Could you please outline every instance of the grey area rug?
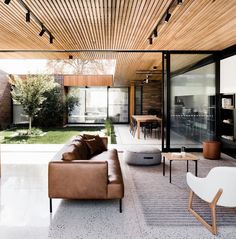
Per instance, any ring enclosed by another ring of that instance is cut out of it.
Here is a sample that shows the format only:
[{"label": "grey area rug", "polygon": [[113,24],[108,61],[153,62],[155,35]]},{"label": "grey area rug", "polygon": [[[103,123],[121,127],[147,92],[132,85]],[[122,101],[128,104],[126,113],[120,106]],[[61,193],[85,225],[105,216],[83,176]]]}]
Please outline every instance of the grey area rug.
[{"label": "grey area rug", "polygon": [[[189,189],[186,183],[186,162],[178,162],[174,161],[172,164],[172,184],[169,183],[169,166],[167,161],[166,166],[166,176],[164,177],[162,173],[162,165],[146,167],[130,166],[130,171],[134,186],[134,193],[136,193],[140,203],[146,224],[149,226],[199,226],[200,224],[195,218],[187,209],[189,193]],[[227,208],[217,206],[217,226],[236,226],[236,208]],[[199,161],[198,168],[199,176],[204,177],[207,175],[211,168],[218,166],[236,166],[236,163],[228,160],[219,160],[215,161],[203,159]],[[193,203],[193,208],[209,222],[211,221],[211,217],[210,210],[206,202],[204,202],[195,196]],[[190,171],[194,172],[194,162],[190,163]]]}]

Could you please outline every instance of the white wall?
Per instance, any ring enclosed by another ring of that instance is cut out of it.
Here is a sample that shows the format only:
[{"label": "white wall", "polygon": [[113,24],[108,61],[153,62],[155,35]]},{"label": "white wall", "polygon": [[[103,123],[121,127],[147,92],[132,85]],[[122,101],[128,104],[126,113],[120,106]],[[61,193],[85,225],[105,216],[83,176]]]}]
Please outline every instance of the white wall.
[{"label": "white wall", "polygon": [[221,64],[220,72],[221,70],[220,79],[221,77],[220,86],[220,92],[223,93],[236,93],[236,55],[234,55],[234,56],[226,58],[222,60],[221,59]]}]

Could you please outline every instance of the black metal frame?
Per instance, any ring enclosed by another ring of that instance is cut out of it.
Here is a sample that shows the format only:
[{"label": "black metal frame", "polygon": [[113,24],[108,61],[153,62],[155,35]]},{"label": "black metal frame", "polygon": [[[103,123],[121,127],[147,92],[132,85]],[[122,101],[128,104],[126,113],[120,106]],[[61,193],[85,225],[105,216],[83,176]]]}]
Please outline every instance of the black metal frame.
[{"label": "black metal frame", "polygon": [[185,54],[189,53],[193,54],[194,53],[198,54],[199,53],[206,54],[219,53],[223,51],[217,50],[148,50],[136,49],[138,50],[130,49],[83,49],[77,50],[79,49],[58,50],[32,50],[16,49],[14,50],[0,50],[0,53],[83,53],[87,52],[92,53],[90,52],[103,53],[111,53],[109,52],[116,53],[160,53],[167,52],[172,53]]},{"label": "black metal frame", "polygon": [[[123,211],[122,202],[122,198],[120,198],[119,201],[119,212],[122,213]],[[52,212],[52,198],[49,198],[49,210],[51,214]]]},{"label": "black metal frame", "polygon": [[[105,88],[106,87],[107,91],[107,117],[109,117],[109,89],[118,88],[127,88],[128,90],[128,115],[130,114],[130,87],[124,87],[126,86],[119,87],[102,86],[100,86]],[[69,123],[67,118],[67,124],[76,125],[91,125],[91,123],[82,122],[76,123]],[[129,117],[128,117],[128,121],[126,122],[115,122],[112,124],[129,124],[130,122]],[[104,125],[104,123],[92,123],[92,125],[96,125],[101,126],[99,125]],[[78,87],[81,88],[93,88],[95,87],[90,87],[87,86],[83,87]],[[85,108],[86,106],[86,93],[85,95]]]},{"label": "black metal frame", "polygon": [[[181,161],[186,161],[187,165],[186,163],[187,168],[187,172],[189,172],[189,161],[194,161],[195,163],[195,175],[197,178],[198,174],[198,159],[194,160],[183,160]],[[169,183],[172,183],[172,161],[175,161],[175,159],[171,159],[170,161],[169,159]],[[165,160],[166,162],[165,156],[163,156],[163,176],[165,176]],[[178,161],[177,159],[176,161]]]},{"label": "black metal frame", "polygon": [[[163,51],[162,58],[162,65],[163,69],[166,69],[166,85],[164,81],[165,75],[164,77],[165,72],[163,72],[162,77],[163,88],[162,97],[164,101],[166,97],[166,108],[163,101],[163,116],[162,121],[163,119],[162,136],[162,152],[169,152],[167,151],[174,152],[179,151],[179,148],[171,148],[170,141],[170,103],[171,99],[170,88],[171,73],[170,71],[171,67],[170,56],[172,54],[211,54],[211,55],[198,62],[192,66],[180,70],[173,75],[183,74],[184,73],[201,67],[215,62],[215,86],[216,90],[215,93],[217,99],[219,98],[220,88],[220,65],[219,61],[220,51]],[[185,151],[191,151],[202,152],[202,148],[189,148]],[[217,125],[219,121],[217,121],[220,113],[216,113],[216,130],[218,125]],[[216,99],[216,112],[218,112],[219,106],[218,102]],[[166,57],[166,67],[164,60]],[[165,131],[165,136],[164,134]]]},{"label": "black metal frame", "polygon": [[218,140],[220,140],[222,145],[221,147],[222,151],[223,152],[235,158],[236,156],[236,144],[235,142],[231,142],[220,138],[220,134],[219,130],[220,126],[220,111],[221,105],[220,98],[221,100],[220,91],[220,61],[229,57],[236,55],[236,44],[223,50],[218,54],[217,55],[216,63],[217,65],[216,69],[218,81],[217,88],[216,96],[217,108],[217,114],[216,119],[217,123],[216,125],[216,129]]}]

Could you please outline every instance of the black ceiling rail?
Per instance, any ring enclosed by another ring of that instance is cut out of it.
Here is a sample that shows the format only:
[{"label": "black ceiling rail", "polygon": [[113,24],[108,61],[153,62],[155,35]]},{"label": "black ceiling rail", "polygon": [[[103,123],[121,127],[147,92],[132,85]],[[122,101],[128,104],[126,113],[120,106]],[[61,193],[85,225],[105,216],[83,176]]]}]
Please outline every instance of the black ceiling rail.
[{"label": "black ceiling rail", "polygon": [[[40,30],[39,36],[44,36],[42,35],[46,32],[48,34],[49,38],[49,43],[52,44],[54,39],[55,39],[55,38],[52,33],[52,32],[48,30],[48,29],[40,20],[31,10],[23,0],[17,0],[18,3],[25,9],[26,13],[26,22],[30,22],[31,16],[34,19],[37,24],[41,27],[41,32]],[[4,2],[5,4],[10,5],[10,1],[9,0],[5,0]]]},{"label": "black ceiling rail", "polygon": [[162,16],[152,31],[149,37],[148,38],[149,44],[152,45],[153,43],[153,39],[158,37],[158,26],[162,25],[160,24],[165,22],[167,23],[170,19],[172,14],[170,10],[172,9],[170,8],[173,8],[176,3],[176,6],[175,7],[182,4],[183,2],[183,0],[172,0],[167,9],[167,10]]}]

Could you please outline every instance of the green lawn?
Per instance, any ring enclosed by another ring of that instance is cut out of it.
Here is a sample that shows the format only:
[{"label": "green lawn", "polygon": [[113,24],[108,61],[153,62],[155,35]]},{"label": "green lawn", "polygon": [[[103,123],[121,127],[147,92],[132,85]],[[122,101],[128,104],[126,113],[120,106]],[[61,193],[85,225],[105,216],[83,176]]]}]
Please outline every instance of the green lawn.
[{"label": "green lawn", "polygon": [[[45,129],[42,131],[46,133],[42,136],[13,136],[16,135],[16,130],[21,130],[26,128],[17,128],[1,131],[0,132],[0,140],[2,144],[23,144],[21,143],[30,144],[63,144],[70,140],[72,137],[83,133],[98,134],[102,129],[103,131],[104,127],[99,126],[97,127],[69,127],[61,128]],[[114,143],[115,137],[111,137],[113,138],[112,143]]]}]

